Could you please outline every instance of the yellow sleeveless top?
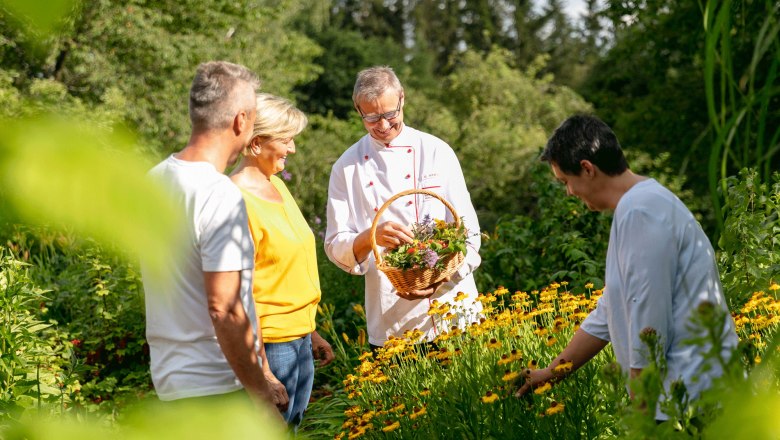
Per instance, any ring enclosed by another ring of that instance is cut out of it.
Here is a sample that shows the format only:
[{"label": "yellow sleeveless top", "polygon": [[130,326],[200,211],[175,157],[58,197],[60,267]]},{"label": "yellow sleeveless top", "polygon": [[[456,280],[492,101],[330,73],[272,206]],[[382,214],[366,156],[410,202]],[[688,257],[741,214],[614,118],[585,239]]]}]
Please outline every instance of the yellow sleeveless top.
[{"label": "yellow sleeveless top", "polygon": [[314,235],[285,184],[277,176],[271,176],[271,182],[282,196],[283,203],[266,201],[242,189],[247,209],[250,229],[255,247],[253,293],[259,325],[262,329],[263,342],[285,342],[305,336],[315,330],[315,317],[321,294],[317,265]]}]

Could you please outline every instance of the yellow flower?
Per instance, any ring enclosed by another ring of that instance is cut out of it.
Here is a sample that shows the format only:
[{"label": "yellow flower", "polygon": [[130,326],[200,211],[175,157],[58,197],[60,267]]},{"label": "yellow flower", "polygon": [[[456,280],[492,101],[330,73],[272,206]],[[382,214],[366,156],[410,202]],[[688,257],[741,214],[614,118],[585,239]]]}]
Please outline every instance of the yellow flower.
[{"label": "yellow flower", "polygon": [[404,408],[405,410],[405,404],[401,403],[392,407],[391,412],[398,412],[403,410]]},{"label": "yellow flower", "polygon": [[419,394],[422,396],[429,396],[430,394],[430,390],[428,388],[424,388]]},{"label": "yellow flower", "polygon": [[488,348],[495,349],[500,348],[502,345],[502,343],[495,338],[491,338],[488,344],[487,345]]},{"label": "yellow flower", "polygon": [[400,425],[399,421],[391,422],[390,420],[386,420],[388,421],[385,421],[386,427],[385,425],[382,429],[383,432],[391,432],[395,430],[400,427]]},{"label": "yellow flower", "polygon": [[548,416],[560,413],[564,410],[564,404],[553,401],[550,406],[550,407],[545,410],[545,414]]},{"label": "yellow flower", "polygon": [[369,358],[373,356],[373,353],[371,352],[363,352],[359,358],[360,361],[364,361]]},{"label": "yellow flower", "polygon": [[450,358],[452,354],[448,351],[446,347],[442,347],[439,354],[437,356],[436,354],[436,359],[441,360],[449,359]]},{"label": "yellow flower", "polygon": [[363,306],[360,304],[354,304],[352,308],[353,308],[353,310],[357,315],[361,317],[365,317],[365,312]]},{"label": "yellow flower", "polygon": [[584,287],[587,289],[593,289],[594,285],[593,283],[589,282],[590,283],[586,283]]},{"label": "yellow flower", "polygon": [[491,391],[487,391],[485,395],[481,397],[481,399],[483,403],[492,403],[499,399],[498,395],[495,394]]},{"label": "yellow flower", "polygon": [[548,331],[549,330],[543,327],[535,330],[534,329],[534,334],[538,335],[539,336],[543,336],[547,335]]},{"label": "yellow flower", "polygon": [[551,336],[549,336],[546,342],[546,345],[549,347],[553,345],[557,342],[557,339],[555,337]]},{"label": "yellow flower", "polygon": [[569,361],[570,362],[562,362],[557,366],[553,368],[553,372],[556,374],[562,374],[567,373],[571,371],[573,367],[573,362]]},{"label": "yellow flower", "polygon": [[513,381],[518,377],[520,376],[520,373],[507,370],[503,376],[502,379],[504,382],[508,382]]},{"label": "yellow flower", "polygon": [[409,417],[413,420],[427,413],[425,406],[423,406],[419,408],[417,407],[413,407],[412,413]]},{"label": "yellow flower", "polygon": [[514,359],[508,355],[507,354],[503,354],[499,360],[497,361],[497,365],[503,365],[512,362]]},{"label": "yellow flower", "polygon": [[350,339],[348,335],[346,333],[342,333],[342,336],[345,342],[345,343],[349,343]]},{"label": "yellow flower", "polygon": [[545,382],[544,384],[538,387],[534,390],[534,393],[538,395],[544,394],[552,388],[551,384],[549,382]]},{"label": "yellow flower", "polygon": [[534,370],[538,368],[538,364],[536,360],[532,359],[528,361],[527,365],[528,369]]},{"label": "yellow flower", "polygon": [[494,295],[501,296],[499,295],[503,295],[509,293],[508,289],[502,286],[500,286],[494,291]]},{"label": "yellow flower", "polygon": [[345,434],[344,432],[340,432],[334,436],[334,440],[342,440],[344,438]]},{"label": "yellow flower", "polygon": [[461,301],[467,298],[468,296],[467,294],[461,291],[457,295],[454,299],[454,301]]},{"label": "yellow flower", "polygon": [[762,361],[762,359],[760,355],[758,355],[754,358],[754,362],[757,364],[760,364]]},{"label": "yellow flower", "polygon": [[768,289],[772,291],[780,290],[780,285],[777,283],[772,283],[769,287]]},{"label": "yellow flower", "polygon": [[562,286],[566,286],[570,283],[567,281],[563,281],[559,284]]}]

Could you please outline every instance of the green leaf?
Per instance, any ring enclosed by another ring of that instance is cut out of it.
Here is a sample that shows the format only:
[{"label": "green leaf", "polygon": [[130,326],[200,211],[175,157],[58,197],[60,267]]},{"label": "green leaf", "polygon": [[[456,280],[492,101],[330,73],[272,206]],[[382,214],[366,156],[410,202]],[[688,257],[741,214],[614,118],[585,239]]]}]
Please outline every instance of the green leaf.
[{"label": "green leaf", "polygon": [[75,0],[0,0],[0,9],[7,10],[12,17],[21,24],[23,30],[34,31],[45,35],[54,32],[56,29],[77,3]]},{"label": "green leaf", "polygon": [[151,164],[138,155],[130,153],[136,147],[131,137],[125,133],[100,129],[81,121],[50,117],[0,121],[0,188],[0,204],[9,206],[12,220],[30,223],[53,223],[75,229],[79,233],[94,237],[105,243],[114,244],[134,254],[144,254],[154,267],[171,258],[172,240],[178,238],[176,232],[181,224],[181,215],[162,189],[146,178],[145,174]]}]

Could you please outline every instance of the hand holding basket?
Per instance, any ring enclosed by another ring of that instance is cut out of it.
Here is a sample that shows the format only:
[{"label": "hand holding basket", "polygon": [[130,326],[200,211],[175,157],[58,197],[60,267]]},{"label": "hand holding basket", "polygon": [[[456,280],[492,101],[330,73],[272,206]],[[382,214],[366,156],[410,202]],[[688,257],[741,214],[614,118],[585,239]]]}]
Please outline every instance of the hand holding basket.
[{"label": "hand holding basket", "polygon": [[456,226],[460,226],[461,221],[452,205],[434,192],[426,190],[413,189],[398,193],[386,201],[378,211],[373,221],[369,237],[377,268],[386,275],[398,292],[405,293],[424,289],[448,277],[457,271],[464,259],[464,254],[460,252],[450,253],[443,257],[441,268],[434,267],[420,266],[408,269],[403,269],[390,266],[383,260],[382,255],[377,249],[376,238],[376,232],[378,221],[382,214],[390,205],[394,201],[401,197],[416,194],[430,195],[441,201],[454,217]]}]

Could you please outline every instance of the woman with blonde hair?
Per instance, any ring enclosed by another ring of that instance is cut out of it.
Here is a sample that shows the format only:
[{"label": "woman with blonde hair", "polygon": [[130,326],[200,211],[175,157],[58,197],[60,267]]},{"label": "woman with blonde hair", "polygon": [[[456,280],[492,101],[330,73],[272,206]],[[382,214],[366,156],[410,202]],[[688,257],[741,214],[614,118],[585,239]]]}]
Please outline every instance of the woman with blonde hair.
[{"label": "woman with blonde hair", "polygon": [[256,119],[251,141],[243,153],[243,157],[230,177],[241,190],[246,204],[250,228],[255,246],[253,292],[263,342],[260,354],[263,360],[263,372],[273,391],[282,397],[285,392],[289,398],[289,404],[283,414],[288,424],[295,428],[300,424],[312,391],[314,372],[314,358],[319,359],[321,367],[334,359],[331,347],[315,330],[315,317],[321,294],[317,265],[314,235],[285,184],[277,175],[284,170],[287,156],[296,152],[294,139],[307,125],[307,117],[287,99],[263,93],[257,95]]}]

